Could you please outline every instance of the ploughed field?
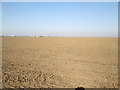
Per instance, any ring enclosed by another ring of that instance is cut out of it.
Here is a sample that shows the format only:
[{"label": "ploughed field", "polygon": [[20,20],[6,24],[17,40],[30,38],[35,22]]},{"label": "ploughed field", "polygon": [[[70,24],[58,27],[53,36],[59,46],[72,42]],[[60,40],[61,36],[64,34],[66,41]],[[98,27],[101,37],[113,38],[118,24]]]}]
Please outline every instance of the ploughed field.
[{"label": "ploughed field", "polygon": [[101,37],[3,37],[2,40],[2,84],[3,88],[74,88],[78,87],[93,88],[117,88],[118,86],[118,38],[113,38],[109,37],[105,38]]}]

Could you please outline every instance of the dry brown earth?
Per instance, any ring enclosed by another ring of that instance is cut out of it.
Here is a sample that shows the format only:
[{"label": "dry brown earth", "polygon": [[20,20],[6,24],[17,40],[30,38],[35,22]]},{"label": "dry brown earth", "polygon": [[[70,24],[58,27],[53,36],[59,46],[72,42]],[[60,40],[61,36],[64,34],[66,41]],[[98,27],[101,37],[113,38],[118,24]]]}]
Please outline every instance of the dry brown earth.
[{"label": "dry brown earth", "polygon": [[118,38],[108,38],[86,37],[3,37],[2,60],[3,70],[3,87],[10,88],[16,87],[17,88],[21,87],[28,88],[35,88],[33,87],[40,88],[44,87],[47,88],[49,87],[54,88],[72,88],[80,86],[87,88],[113,88],[118,87]]}]

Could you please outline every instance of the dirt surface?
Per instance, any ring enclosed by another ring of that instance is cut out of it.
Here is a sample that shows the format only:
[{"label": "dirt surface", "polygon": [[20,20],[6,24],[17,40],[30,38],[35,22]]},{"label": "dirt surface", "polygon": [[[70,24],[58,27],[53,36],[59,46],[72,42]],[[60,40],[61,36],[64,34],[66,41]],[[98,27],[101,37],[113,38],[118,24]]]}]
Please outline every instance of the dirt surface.
[{"label": "dirt surface", "polygon": [[2,88],[2,37],[0,37],[0,88]]},{"label": "dirt surface", "polygon": [[2,60],[3,70],[3,76],[2,80],[4,89],[5,88],[43,88],[73,88],[77,87],[94,88],[117,88],[118,86],[118,38],[108,38],[82,37],[3,37]]}]

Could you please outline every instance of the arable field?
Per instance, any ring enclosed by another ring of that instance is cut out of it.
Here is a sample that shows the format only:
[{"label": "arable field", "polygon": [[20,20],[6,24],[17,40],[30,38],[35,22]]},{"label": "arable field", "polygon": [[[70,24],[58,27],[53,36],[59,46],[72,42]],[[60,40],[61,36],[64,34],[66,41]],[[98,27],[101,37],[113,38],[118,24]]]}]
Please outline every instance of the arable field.
[{"label": "arable field", "polygon": [[77,87],[94,88],[117,88],[118,86],[118,38],[114,38],[92,37],[3,37],[2,40],[2,72],[3,76],[2,79],[2,83],[4,88],[57,88],[73,88]]}]

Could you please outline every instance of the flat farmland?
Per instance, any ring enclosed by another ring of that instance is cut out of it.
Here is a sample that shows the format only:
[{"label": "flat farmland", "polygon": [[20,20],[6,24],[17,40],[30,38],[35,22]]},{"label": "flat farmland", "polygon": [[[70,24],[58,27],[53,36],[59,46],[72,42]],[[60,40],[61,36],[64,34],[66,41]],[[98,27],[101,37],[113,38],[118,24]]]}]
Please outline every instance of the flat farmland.
[{"label": "flat farmland", "polygon": [[3,37],[2,40],[2,76],[3,74],[2,81],[2,86],[5,88],[74,88],[78,87],[93,88],[118,88],[118,38],[106,37]]}]

